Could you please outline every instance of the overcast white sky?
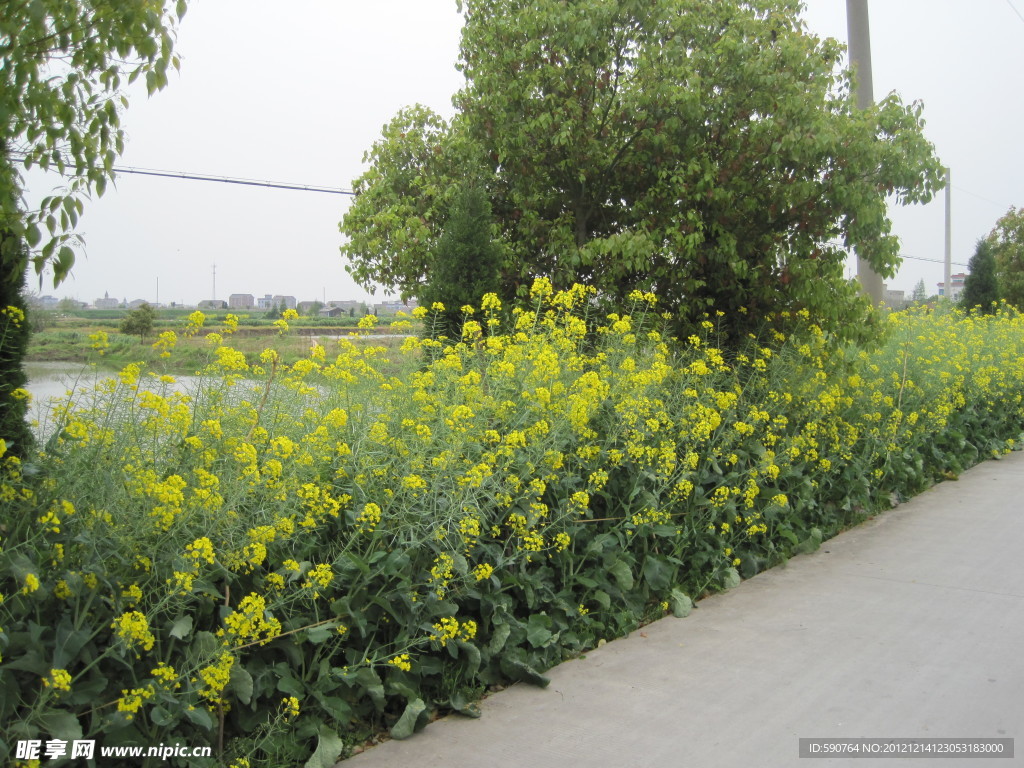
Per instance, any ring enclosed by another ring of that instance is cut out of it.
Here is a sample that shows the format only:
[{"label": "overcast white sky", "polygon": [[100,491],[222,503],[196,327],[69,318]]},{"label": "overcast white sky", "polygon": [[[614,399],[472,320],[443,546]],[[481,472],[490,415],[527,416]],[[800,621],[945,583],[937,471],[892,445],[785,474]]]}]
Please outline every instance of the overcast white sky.
[{"label": "overcast white sky", "polygon": [[[399,107],[420,102],[447,116],[462,76],[455,70],[461,21],[453,0],[215,0],[193,0],[179,32],[180,75],[172,75],[169,87],[149,100],[136,94],[123,121],[130,138],[120,166],[349,188],[363,170],[362,156]],[[55,290],[47,279],[40,292],[92,301],[108,292],[112,297],[193,303],[213,296],[213,268],[216,264],[216,298],[225,299],[230,293],[291,294],[300,300],[366,298],[343,269],[338,226],[350,199],[343,196],[121,174],[104,198],[89,203],[80,225],[87,247],[68,280]],[[953,261],[967,264],[977,241],[1011,205],[1024,206],[1024,157],[1019,144],[1024,117],[1018,80],[1024,69],[1024,18],[1024,0],[875,0],[869,2],[875,98],[895,89],[908,101],[924,100],[928,135],[943,162],[952,168]],[[907,260],[891,286],[909,291],[923,277],[931,294],[943,275],[942,259],[944,250],[944,201],[941,195],[930,204],[891,212]],[[806,17],[813,32],[846,41],[845,0],[808,0]],[[31,176],[31,192],[38,199],[60,181],[40,174]]]}]

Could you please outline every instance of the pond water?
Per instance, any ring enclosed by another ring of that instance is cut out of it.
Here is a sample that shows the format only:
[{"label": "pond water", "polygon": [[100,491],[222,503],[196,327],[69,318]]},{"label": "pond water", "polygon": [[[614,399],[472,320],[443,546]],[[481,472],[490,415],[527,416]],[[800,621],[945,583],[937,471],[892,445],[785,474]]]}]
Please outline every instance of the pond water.
[{"label": "pond water", "polygon": [[[26,388],[32,396],[29,418],[39,423],[41,431],[45,432],[53,404],[66,402],[69,391],[80,393],[89,392],[100,381],[118,376],[116,372],[80,363],[51,361],[26,362],[24,369],[29,378]],[[187,375],[175,375],[172,390],[189,393],[195,391],[199,377]],[[154,380],[152,387],[147,385],[148,377],[144,376],[140,378],[140,389],[149,389],[155,391],[164,386]]]},{"label": "pond water", "polygon": [[34,403],[42,403],[52,398],[63,398],[68,390],[91,386],[97,381],[108,376],[113,376],[113,372],[99,371],[87,365],[76,363],[45,361],[47,362],[28,362],[23,366],[28,378],[27,390],[31,393]]}]

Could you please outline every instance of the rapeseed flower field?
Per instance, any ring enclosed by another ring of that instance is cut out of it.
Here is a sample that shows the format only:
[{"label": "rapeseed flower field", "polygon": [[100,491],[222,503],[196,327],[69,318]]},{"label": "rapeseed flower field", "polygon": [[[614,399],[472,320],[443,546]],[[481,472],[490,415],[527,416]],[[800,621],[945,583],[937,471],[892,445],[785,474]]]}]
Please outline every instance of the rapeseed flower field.
[{"label": "rapeseed flower field", "polygon": [[[714,315],[689,339],[667,339],[655,295],[635,293],[631,311],[594,318],[593,291],[580,285],[559,293],[538,279],[527,308],[506,309],[493,294],[466,308],[462,339],[445,341],[411,335],[397,353],[356,334],[329,349],[318,344],[290,367],[272,347],[250,359],[225,343],[238,321],[209,334],[209,362],[196,387],[181,393],[172,378],[138,365],[46,409],[40,433],[49,437],[36,455],[22,463],[0,442],[0,699],[0,752],[8,762],[19,738],[97,739],[102,744],[214,744],[223,765],[325,765],[378,730],[407,737],[439,709],[475,714],[474,701],[489,687],[519,680],[543,684],[546,668],[668,613],[684,617],[703,594],[729,587],[974,464],[1018,447],[1024,414],[1024,318],[1005,307],[992,316],[927,311],[894,313],[876,350],[840,346],[799,313],[739,349],[719,349]],[[154,342],[160,354],[173,355],[178,334],[166,332]],[[196,312],[179,335],[199,334],[206,320]]]}]

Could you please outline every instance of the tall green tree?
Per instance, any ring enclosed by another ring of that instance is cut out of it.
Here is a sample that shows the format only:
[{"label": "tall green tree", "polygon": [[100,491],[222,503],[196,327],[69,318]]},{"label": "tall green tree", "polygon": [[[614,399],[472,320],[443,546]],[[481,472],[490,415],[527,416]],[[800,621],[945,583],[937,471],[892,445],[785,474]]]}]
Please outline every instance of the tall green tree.
[{"label": "tall green tree", "polygon": [[849,73],[839,69],[843,46],[808,34],[796,0],[663,0],[466,0],[460,62],[467,83],[455,98],[458,113],[449,124],[421,106],[400,113],[369,152],[370,170],[354,182],[356,197],[342,223],[349,272],[363,285],[376,283],[406,295],[418,294],[450,210],[456,181],[470,176],[484,185],[497,222],[505,292],[522,291],[536,275],[548,275],[558,286],[584,280],[611,298],[623,298],[634,289],[656,292],[685,328],[705,312],[719,309],[737,336],[770,311],[809,308],[820,322],[841,333],[860,327],[867,306],[844,276],[845,247],[854,247],[885,275],[892,276],[899,257],[885,206],[889,197],[901,203],[926,202],[941,185],[941,167],[923,133],[920,104],[905,105],[893,94],[864,112],[856,110]]},{"label": "tall green tree", "polygon": [[1011,207],[1005,215],[999,219],[988,237],[995,255],[996,271],[1000,297],[1024,312],[1024,210]]},{"label": "tall green tree", "polygon": [[500,251],[493,241],[493,224],[489,201],[484,191],[478,187],[467,187],[458,194],[435,250],[431,253],[425,282],[420,291],[420,299],[427,308],[438,302],[446,308],[435,315],[433,334],[455,339],[460,339],[464,317],[461,308],[466,305],[478,306],[484,294],[499,291],[499,261]]},{"label": "tall green tree", "polygon": [[[114,174],[113,164],[125,145],[120,118],[128,103],[123,87],[142,77],[150,94],[167,85],[167,70],[179,66],[173,50],[176,25],[186,9],[186,0],[29,0],[0,3],[0,277],[4,306],[22,307],[24,275],[30,262],[40,276],[48,265],[52,269],[55,287],[66,278],[75,261],[75,227],[90,194],[101,195]],[[19,406],[9,399],[10,384],[22,379],[23,346],[7,335],[0,336],[0,412],[11,413]],[[66,188],[43,199],[38,208],[28,208],[24,200],[25,182],[23,171],[35,167],[58,170],[65,178]],[[20,452],[28,449],[22,440],[17,440]],[[6,425],[0,439],[11,435]]]},{"label": "tall green tree", "polygon": [[965,280],[963,292],[961,296],[961,305],[968,310],[979,306],[984,313],[990,313],[994,311],[993,304],[999,301],[999,293],[996,272],[996,262],[994,249],[991,240],[983,238],[978,241],[975,253],[970,260],[968,266],[968,274]]},{"label": "tall green tree", "polygon": [[920,303],[925,301],[928,299],[928,295],[924,279],[922,277],[915,286],[911,295],[911,302]]},{"label": "tall green tree", "polygon": [[349,272],[363,284],[377,283],[408,296],[418,293],[448,215],[456,180],[473,177],[486,188],[500,234],[502,286],[508,294],[523,290],[536,275],[547,275],[559,286],[586,280],[610,298],[623,298],[634,289],[655,291],[684,327],[717,309],[738,335],[771,311],[807,308],[838,333],[858,329],[868,307],[843,275],[844,247],[856,247],[883,275],[892,276],[899,254],[886,211],[887,197],[902,203],[927,201],[941,185],[942,169],[922,131],[921,108],[890,95],[869,110],[856,110],[849,73],[838,68],[843,46],[808,34],[796,0],[574,0],[465,0],[460,62],[467,83],[454,99],[458,112],[449,124],[422,106],[400,112],[368,154],[369,170],[354,183],[357,195],[342,224]]}]

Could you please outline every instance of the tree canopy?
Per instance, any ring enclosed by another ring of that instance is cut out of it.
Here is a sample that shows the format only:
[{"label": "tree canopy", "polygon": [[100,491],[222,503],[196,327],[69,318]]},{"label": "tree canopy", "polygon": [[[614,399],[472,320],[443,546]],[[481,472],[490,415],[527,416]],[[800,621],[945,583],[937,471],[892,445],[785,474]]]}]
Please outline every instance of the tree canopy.
[{"label": "tree canopy", "polygon": [[[114,175],[113,166],[125,143],[119,116],[128,103],[122,87],[143,76],[149,94],[167,85],[167,69],[179,66],[172,52],[176,23],[186,11],[186,0],[3,0],[0,4],[0,314],[0,438],[18,457],[28,456],[32,437],[24,419],[27,403],[22,390],[26,377],[21,366],[27,343],[24,290],[27,265],[30,259],[41,279],[47,264],[52,268],[55,287],[68,275],[75,261],[75,228],[87,197],[94,191],[100,196]],[[36,167],[58,170],[68,184],[62,191],[43,199],[38,208],[26,208],[24,170]]]},{"label": "tree canopy", "polygon": [[459,191],[438,243],[432,262],[428,265],[426,282],[420,292],[420,300],[427,308],[439,303],[445,307],[435,317],[431,331],[434,336],[443,335],[451,339],[460,339],[465,316],[462,311],[462,306],[479,304],[481,296],[498,290],[498,253],[492,238],[492,222],[489,202],[484,191],[476,187],[469,187]]},{"label": "tree canopy", "polygon": [[143,303],[123,317],[119,325],[119,330],[122,334],[139,336],[140,342],[144,342],[146,335],[152,332],[155,322],[155,311],[152,306],[147,303]]},{"label": "tree canopy", "polygon": [[988,237],[995,255],[996,271],[1000,296],[1018,309],[1024,311],[1024,210],[1011,207],[1005,215],[999,219]]},{"label": "tree canopy", "polygon": [[962,306],[968,310],[980,306],[983,312],[990,313],[994,311],[993,304],[999,300],[999,293],[996,272],[996,260],[992,241],[986,237],[978,241],[975,253],[969,261],[968,270],[961,299]]},{"label": "tree canopy", "polygon": [[[125,145],[119,116],[128,103],[122,87],[143,76],[150,94],[167,84],[167,69],[179,66],[172,50],[176,25],[186,9],[186,0],[27,0],[23,2],[3,2],[0,17],[0,225],[6,231],[3,278],[21,280],[16,265],[28,256],[39,274],[48,263],[52,266],[55,286],[65,278],[74,264],[74,229],[83,210],[83,200],[94,191],[101,195],[114,174],[113,164]],[[25,210],[23,168],[56,168],[69,182],[64,192],[45,198],[38,209]],[[34,251],[22,253],[22,240]]]},{"label": "tree canopy", "polygon": [[450,123],[421,105],[401,111],[366,155],[370,168],[353,184],[357,195],[342,223],[349,272],[363,285],[379,284],[407,296],[419,293],[460,181],[469,179],[486,189],[497,226],[503,294],[516,294],[542,274],[560,286],[581,280],[618,299],[635,289],[655,292],[684,325],[712,310],[724,311],[738,330],[770,311],[805,308],[839,328],[867,307],[842,273],[847,247],[855,247],[884,275],[893,275],[899,250],[886,213],[886,200],[925,202],[941,185],[941,168],[922,130],[921,108],[891,95],[867,111],[856,110],[849,73],[841,69],[842,45],[808,34],[796,0],[670,0],[654,3],[637,0],[466,0],[459,67],[466,77]]}]

